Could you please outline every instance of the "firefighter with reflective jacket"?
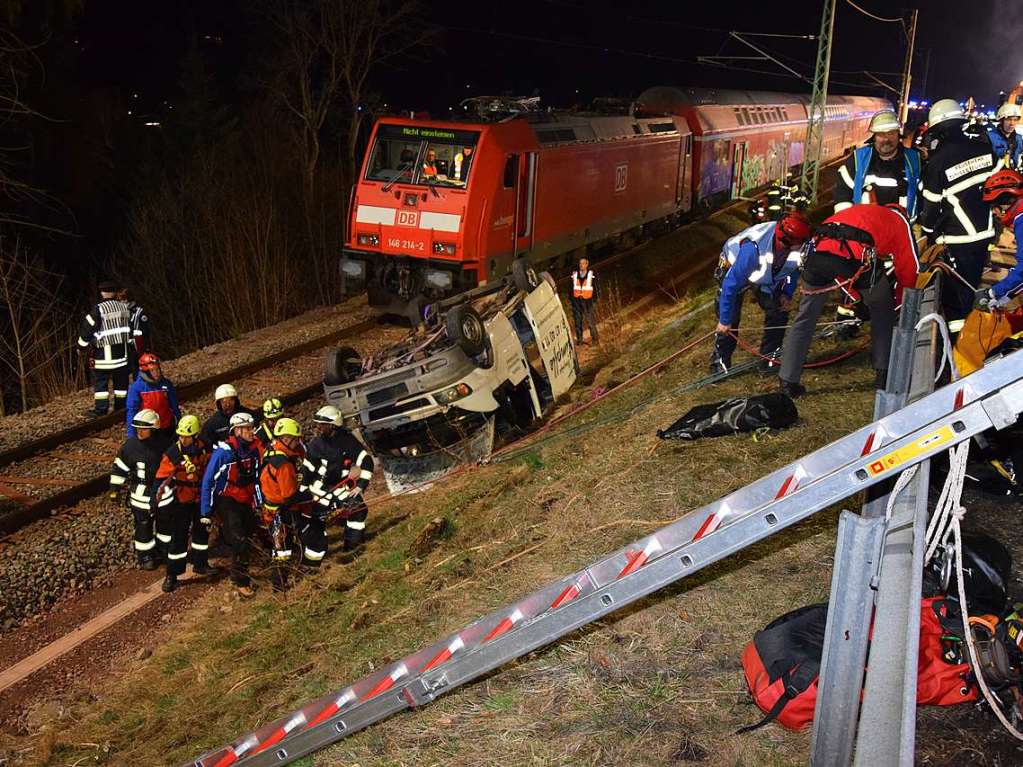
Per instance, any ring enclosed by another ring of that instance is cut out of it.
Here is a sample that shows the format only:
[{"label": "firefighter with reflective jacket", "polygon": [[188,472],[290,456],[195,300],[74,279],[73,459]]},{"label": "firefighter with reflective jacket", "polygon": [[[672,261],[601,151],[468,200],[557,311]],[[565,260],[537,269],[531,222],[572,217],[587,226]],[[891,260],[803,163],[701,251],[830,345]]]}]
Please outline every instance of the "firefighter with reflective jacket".
[{"label": "firefighter with reflective jacket", "polygon": [[327,516],[335,511],[340,511],[345,520],[344,551],[354,549],[363,542],[368,509],[362,494],[371,482],[374,463],[373,458],[361,443],[347,430],[342,427],[342,415],[336,407],[329,405],[319,409],[314,417],[317,435],[308,445],[304,465],[303,482],[311,494],[314,503],[308,531],[302,535],[305,563],[315,566],[325,555],[327,544],[324,530]]},{"label": "firefighter with reflective jacket", "polygon": [[981,309],[1001,308],[1023,291],[1023,174],[1013,170],[1004,169],[996,172],[984,184],[983,199],[991,205],[994,215],[1004,227],[1011,230],[1015,237],[1017,251],[1015,264],[1008,274],[990,288],[979,289],[976,294],[976,303]]},{"label": "firefighter with reflective jacket", "polygon": [[303,433],[300,424],[292,418],[282,417],[275,422],[274,438],[264,453],[260,476],[260,486],[263,496],[263,524],[270,536],[273,565],[272,572],[272,582],[275,590],[283,590],[287,584],[287,568],[292,558],[292,540],[297,530],[302,529],[299,520],[304,508],[308,515],[310,496],[308,490],[302,487],[300,469],[305,453],[301,438]]},{"label": "firefighter with reflective jacket", "polygon": [[982,186],[995,167],[996,159],[988,142],[982,139],[972,139],[963,133],[966,117],[959,103],[949,98],[934,103],[929,112],[929,127],[924,137],[929,150],[928,162],[923,175],[923,205],[920,217],[920,224],[930,243],[944,244],[946,248],[945,261],[956,272],[944,281],[942,304],[951,331],[958,331],[973,305],[975,292],[988,259],[988,246],[994,237],[991,210],[982,197]]},{"label": "firefighter with reflective jacket", "polygon": [[145,353],[139,359],[139,375],[130,386],[127,401],[127,433],[129,437],[134,436],[133,417],[140,409],[149,409],[154,411],[160,416],[160,425],[153,436],[165,449],[173,440],[173,430],[181,416],[175,386],[169,379],[163,376],[161,361],[155,354]]},{"label": "firefighter with reflective jacket", "polygon": [[840,168],[834,194],[835,213],[855,204],[897,204],[907,211],[911,220],[916,219],[921,178],[921,158],[918,149],[904,147],[900,141],[901,125],[895,111],[886,109],[873,114],[868,128],[872,136],[866,145],[856,149]]},{"label": "firefighter with reflective jacket", "polygon": [[256,420],[256,413],[241,405],[237,390],[232,384],[222,384],[216,388],[214,397],[216,406],[216,412],[208,418],[204,424],[200,433],[201,439],[212,448],[229,437],[230,433],[230,420],[236,413],[244,413],[252,417],[254,424]]},{"label": "firefighter with reflective jacket", "polygon": [[765,315],[765,327],[759,353],[767,359],[761,360],[761,370],[768,371],[774,365],[784,337],[790,303],[796,287],[801,261],[801,248],[810,235],[811,225],[805,214],[791,210],[778,220],[755,224],[725,242],[716,276],[719,282],[717,334],[710,364],[711,374],[726,372],[731,366],[731,358],[737,344],[735,335],[740,325],[743,294],[747,289],[752,290]]},{"label": "firefighter with reflective jacket", "polygon": [[815,231],[804,260],[802,274],[803,286],[797,315],[785,338],[779,376],[782,391],[795,398],[806,391],[799,382],[817,322],[831,291],[861,294],[870,314],[871,328],[871,356],[877,388],[884,388],[895,321],[896,307],[901,304],[903,289],[914,287],[919,269],[919,258],[911,225],[899,206],[855,205],[830,216]]},{"label": "firefighter with reflective jacket", "polygon": [[1016,130],[1022,114],[1021,107],[1015,103],[1005,102],[999,108],[996,114],[996,122],[986,128],[988,138],[992,146],[993,151],[998,160],[998,167],[1013,170],[1023,170],[1021,159],[1023,155],[1023,137]]},{"label": "firefighter with reflective jacket", "polygon": [[121,289],[118,294],[118,298],[127,304],[129,311],[129,322],[132,333],[132,343],[129,348],[129,355],[132,373],[137,373],[141,356],[148,352],[152,352],[153,348],[148,315],[142,307],[130,297],[126,290]]},{"label": "firefighter with reflective jacket", "polygon": [[578,264],[578,269],[572,272],[571,278],[572,286],[571,306],[573,315],[577,346],[584,344],[583,337],[584,330],[583,325],[584,319],[589,328],[591,343],[597,343],[599,339],[594,314],[596,299],[595,273],[589,268],[589,261],[585,258],[580,258]]},{"label": "firefighter with reflective jacket", "polygon": [[284,415],[283,405],[280,399],[273,397],[264,401],[262,408],[262,419],[256,430],[256,437],[261,453],[265,452],[270,446],[274,440],[274,428],[279,419]]},{"label": "firefighter with reflective jacket", "polygon": [[162,455],[161,449],[151,437],[159,422],[159,415],[152,410],[144,409],[135,414],[133,421],[135,435],[128,438],[115,458],[110,476],[109,497],[114,500],[122,490],[128,490],[128,503],[134,517],[134,547],[140,568],[146,570],[156,570],[158,555],[154,526],[153,486]]},{"label": "firefighter with reflective jacket", "polygon": [[113,383],[114,411],[124,408],[128,390],[130,371],[130,346],[132,339],[129,306],[117,298],[119,287],[115,282],[106,282],[99,285],[101,300],[88,311],[81,324],[77,342],[79,352],[83,357],[88,356],[88,363],[93,372],[94,392],[94,415],[101,416],[108,412],[110,396],[108,386]]},{"label": "firefighter with reflective jacket", "polygon": [[260,456],[255,444],[254,419],[247,413],[239,412],[232,415],[229,422],[230,436],[219,444],[211,456],[202,479],[200,501],[200,521],[209,527],[214,513],[219,513],[224,537],[232,552],[231,578],[240,596],[249,598],[254,592],[250,585],[249,566],[252,538],[257,528],[256,507],[263,505],[259,484]]}]

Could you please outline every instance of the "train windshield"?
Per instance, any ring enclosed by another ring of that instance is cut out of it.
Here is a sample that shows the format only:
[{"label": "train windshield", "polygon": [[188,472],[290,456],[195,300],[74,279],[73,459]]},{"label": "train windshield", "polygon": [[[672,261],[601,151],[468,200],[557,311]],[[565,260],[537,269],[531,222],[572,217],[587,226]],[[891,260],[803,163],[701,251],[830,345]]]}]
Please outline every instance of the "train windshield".
[{"label": "train windshield", "polygon": [[366,174],[366,180],[419,185],[438,185],[463,188],[467,185],[479,136],[479,132],[454,130],[417,126],[379,125]]}]

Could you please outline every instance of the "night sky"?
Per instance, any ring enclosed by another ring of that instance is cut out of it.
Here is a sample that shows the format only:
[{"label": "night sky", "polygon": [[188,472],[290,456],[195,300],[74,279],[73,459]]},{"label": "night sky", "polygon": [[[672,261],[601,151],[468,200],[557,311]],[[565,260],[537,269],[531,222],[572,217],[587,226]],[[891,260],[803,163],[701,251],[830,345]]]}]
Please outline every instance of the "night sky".
[{"label": "night sky", "polygon": [[[515,3],[480,3],[476,0],[437,0],[423,4],[425,20],[441,28],[438,45],[424,52],[422,60],[390,66],[378,74],[375,85],[383,100],[400,108],[428,109],[437,115],[468,95],[501,93],[540,94],[546,104],[564,105],[598,96],[631,97],[655,83],[804,91],[809,87],[765,61],[737,61],[734,65],[767,72],[740,71],[697,64],[697,56],[728,54],[748,56],[757,54],[728,36],[728,31],[802,35],[816,34],[820,22],[821,0],[698,4],[668,1],[521,0]],[[175,98],[181,57],[194,40],[214,64],[228,101],[244,86],[244,76],[258,56],[256,23],[243,0],[198,1],[89,0],[78,24],[84,84],[139,94],[139,108],[147,111]],[[1023,25],[1009,0],[918,0],[921,11],[913,97],[931,99],[975,95],[981,103],[994,100],[998,91],[1023,78],[1023,62],[1012,53],[1023,32]],[[899,25],[870,20],[839,0],[832,79],[834,92],[883,94],[861,71],[897,73],[902,65],[905,44]],[[814,41],[760,37],[752,39],[801,72],[810,72],[815,54]],[[900,4],[861,0],[859,5],[882,16],[898,16]]]}]

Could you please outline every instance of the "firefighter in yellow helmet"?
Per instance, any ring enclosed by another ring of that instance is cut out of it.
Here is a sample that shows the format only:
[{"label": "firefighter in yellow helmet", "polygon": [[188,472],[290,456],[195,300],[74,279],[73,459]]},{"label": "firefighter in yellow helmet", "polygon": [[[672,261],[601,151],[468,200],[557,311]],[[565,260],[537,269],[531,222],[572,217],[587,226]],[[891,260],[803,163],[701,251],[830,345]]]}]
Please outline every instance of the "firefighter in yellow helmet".
[{"label": "firefighter in yellow helmet", "polygon": [[256,442],[261,454],[269,448],[274,438],[274,428],[278,421],[284,414],[284,408],[280,398],[272,397],[264,401],[262,408],[262,419],[255,432]]},{"label": "firefighter in yellow helmet", "polygon": [[275,590],[283,590],[287,584],[287,572],[292,556],[292,541],[298,528],[298,518],[304,508],[307,512],[311,496],[301,487],[299,470],[305,454],[300,423],[291,418],[279,417],[274,428],[274,437],[264,453],[260,476],[260,485],[263,497],[263,523],[270,536],[272,548],[271,555],[273,560],[272,585]]}]

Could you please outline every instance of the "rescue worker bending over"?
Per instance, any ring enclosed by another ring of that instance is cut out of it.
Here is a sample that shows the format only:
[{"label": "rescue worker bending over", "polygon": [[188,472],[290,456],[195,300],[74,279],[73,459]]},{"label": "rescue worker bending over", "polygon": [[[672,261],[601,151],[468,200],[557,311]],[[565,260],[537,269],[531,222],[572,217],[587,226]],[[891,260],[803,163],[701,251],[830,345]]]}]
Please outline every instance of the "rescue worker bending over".
[{"label": "rescue worker bending over", "polygon": [[[871,332],[871,358],[875,373],[875,387],[885,387],[896,308],[901,303],[903,289],[914,287],[919,268],[919,262],[914,235],[908,220],[894,206],[856,205],[834,214],[816,229],[803,264],[803,289],[796,318],[784,341],[779,379],[782,391],[795,398],[806,392],[799,382],[817,323],[830,292],[836,290],[861,292],[870,314]],[[893,261],[894,290],[885,262],[889,260]]]},{"label": "rescue worker bending over", "polygon": [[254,419],[247,413],[238,412],[231,416],[229,426],[231,435],[214,450],[203,476],[200,500],[200,522],[208,527],[212,522],[213,513],[219,513],[225,540],[232,552],[231,578],[240,596],[249,598],[254,592],[250,585],[249,568],[251,541],[256,529],[256,507],[262,505],[262,498],[258,482],[260,463],[259,453],[254,443]]},{"label": "rescue worker bending over", "polygon": [[304,548],[304,561],[315,568],[327,550],[325,528],[326,517],[333,511],[340,511],[345,520],[344,551],[354,549],[363,542],[368,509],[362,494],[371,482],[374,463],[373,458],[361,443],[346,429],[342,428],[342,415],[336,407],[329,405],[319,409],[315,415],[316,437],[309,443],[304,463],[303,483],[308,489],[314,501],[314,511],[308,522],[308,530],[304,533],[300,530]]},{"label": "rescue worker bending over", "polygon": [[921,176],[921,159],[918,149],[904,147],[900,141],[901,125],[895,112],[891,110],[883,110],[874,114],[868,126],[872,137],[865,146],[856,149],[839,169],[839,181],[835,186],[833,211],[837,212],[855,204],[898,204],[907,211],[911,221],[916,218]]},{"label": "rescue worker bending over", "polygon": [[1023,139],[1016,129],[1023,112],[1018,104],[1007,102],[1001,105],[996,114],[996,123],[987,126],[986,131],[994,153],[998,161],[998,167],[1013,170],[1023,170],[1020,159],[1023,154]]},{"label": "rescue worker bending over", "polygon": [[800,250],[810,235],[810,222],[802,212],[790,211],[779,220],[755,224],[725,242],[716,276],[719,282],[717,334],[710,364],[711,374],[728,372],[737,341],[733,333],[739,330],[744,290],[752,289],[758,303],[765,313],[765,326],[759,354],[772,359],[760,360],[761,371],[769,371],[774,364],[784,337],[791,300],[796,287],[801,261]]},{"label": "rescue worker bending over", "polygon": [[113,382],[114,411],[124,408],[128,390],[130,371],[130,353],[129,346],[132,342],[129,306],[117,298],[119,287],[115,282],[106,282],[99,285],[101,300],[89,310],[82,321],[77,342],[79,354],[88,358],[88,365],[93,370],[94,393],[94,415],[101,416],[108,412],[110,395],[107,387]]},{"label": "rescue worker bending over", "polygon": [[139,359],[139,375],[130,386],[127,401],[127,436],[135,436],[132,420],[137,412],[142,409],[154,410],[160,418],[160,424],[152,437],[165,449],[173,440],[173,430],[181,416],[180,409],[174,384],[162,374],[162,367],[160,359],[152,353],[145,353]]},{"label": "rescue worker bending over", "polygon": [[163,455],[157,472],[153,496],[156,500],[158,528],[169,533],[166,574],[162,589],[166,592],[173,591],[177,584],[177,578],[184,573],[186,562],[190,559],[195,574],[204,575],[216,572],[208,563],[209,526],[201,522],[200,515],[200,484],[210,456],[207,446],[198,437],[200,426],[197,416],[185,415],[179,421],[176,428],[177,441],[169,447]]},{"label": "rescue worker bending over", "polygon": [[154,508],[152,489],[161,460],[161,450],[152,438],[153,431],[159,424],[159,415],[152,410],[144,409],[135,414],[133,421],[135,435],[128,438],[115,458],[110,477],[109,498],[115,500],[122,489],[129,489],[128,502],[134,518],[134,547],[140,568],[144,570],[156,570],[158,554],[156,547],[157,543],[154,533]]},{"label": "rescue worker bending over", "polygon": [[979,289],[976,295],[977,305],[982,309],[999,308],[1023,291],[1023,174],[1013,170],[1004,169],[996,172],[984,182],[983,197],[992,207],[994,215],[1003,226],[1013,231],[1016,243],[1016,263],[1007,275],[990,288]]},{"label": "rescue worker bending over", "polygon": [[230,384],[224,384],[217,387],[215,394],[216,412],[206,420],[201,431],[201,439],[208,445],[215,447],[218,443],[227,439],[230,433],[230,418],[237,413],[245,413],[252,417],[255,424],[255,412],[241,405],[236,388]]},{"label": "rescue worker bending over", "polygon": [[982,185],[994,169],[996,161],[988,142],[981,139],[972,139],[963,133],[966,117],[957,101],[946,99],[934,103],[929,112],[929,128],[924,137],[930,152],[923,178],[923,205],[920,217],[920,224],[930,243],[941,243],[947,247],[946,261],[957,273],[943,282],[942,305],[951,330],[956,333],[962,326],[962,321],[972,308],[975,292],[988,259],[988,246],[994,236],[990,207],[982,199]]},{"label": "rescue worker bending over", "polygon": [[597,297],[594,272],[589,268],[589,261],[585,258],[580,258],[578,264],[578,269],[571,274],[572,292],[571,302],[577,345],[583,345],[584,319],[589,328],[591,343],[599,342],[594,313],[594,309]]},{"label": "rescue worker bending over", "polygon": [[300,424],[292,418],[282,417],[275,423],[274,438],[264,453],[260,476],[260,486],[263,496],[263,523],[270,535],[272,550],[272,583],[275,590],[282,591],[287,585],[287,567],[292,557],[292,543],[296,530],[302,530],[299,520],[304,508],[305,516],[309,516],[308,507],[311,496],[307,489],[301,487],[299,468],[305,455]]},{"label": "rescue worker bending over", "polygon": [[284,409],[280,399],[274,397],[265,400],[262,406],[262,419],[256,430],[256,438],[261,454],[268,449],[274,440],[274,428],[279,419],[284,415]]}]

